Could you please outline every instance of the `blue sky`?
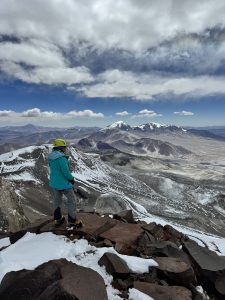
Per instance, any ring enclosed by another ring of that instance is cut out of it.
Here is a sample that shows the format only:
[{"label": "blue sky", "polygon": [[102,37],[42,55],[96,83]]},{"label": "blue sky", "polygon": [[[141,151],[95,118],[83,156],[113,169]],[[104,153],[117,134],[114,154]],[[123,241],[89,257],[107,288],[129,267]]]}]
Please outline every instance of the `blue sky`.
[{"label": "blue sky", "polygon": [[105,126],[121,119],[132,125],[153,122],[189,126],[225,125],[224,117],[225,107],[225,23],[224,18],[225,2],[221,0],[192,1],[162,0],[156,2],[127,0],[121,1],[86,0],[81,2],[74,0],[60,1],[48,0],[32,0],[9,1],[4,0],[0,1],[0,126],[32,123],[47,126]]}]

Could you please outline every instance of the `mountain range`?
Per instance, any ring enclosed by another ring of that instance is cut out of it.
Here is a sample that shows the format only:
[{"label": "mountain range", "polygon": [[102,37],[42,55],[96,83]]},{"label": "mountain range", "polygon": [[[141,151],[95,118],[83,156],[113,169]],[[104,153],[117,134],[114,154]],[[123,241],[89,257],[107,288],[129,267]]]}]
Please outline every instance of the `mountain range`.
[{"label": "mountain range", "polygon": [[[123,209],[132,209],[137,216],[146,216],[153,215],[166,221],[225,236],[224,224],[225,212],[225,191],[224,184],[225,156],[225,142],[219,138],[199,135],[181,127],[163,125],[152,123],[136,126],[131,126],[123,122],[117,122],[105,128],[76,128],[47,131],[35,132],[25,135],[23,142],[30,144],[29,146],[21,147],[21,138],[16,145],[20,149],[14,150],[9,142],[10,152],[5,147],[4,152],[0,157],[0,176],[6,180],[11,182],[22,204],[25,214],[31,221],[41,216],[51,214],[51,196],[48,184],[49,173],[47,159],[48,154],[51,150],[51,141],[57,137],[61,137],[70,142],[70,161],[78,188],[76,193],[79,208],[95,209],[103,213],[114,213]],[[4,128],[3,131],[20,132],[15,129]],[[37,130],[31,126],[28,126],[28,131]],[[38,143],[32,143],[31,137],[36,137],[33,141]],[[45,135],[44,143],[40,142]],[[7,144],[2,144],[2,148]]]}]

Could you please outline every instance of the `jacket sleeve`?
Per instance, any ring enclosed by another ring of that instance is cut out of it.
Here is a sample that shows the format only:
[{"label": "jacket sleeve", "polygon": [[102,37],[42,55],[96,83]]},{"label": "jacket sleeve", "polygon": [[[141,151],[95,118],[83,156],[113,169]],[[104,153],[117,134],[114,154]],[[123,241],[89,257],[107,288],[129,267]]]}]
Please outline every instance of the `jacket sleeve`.
[{"label": "jacket sleeve", "polygon": [[67,159],[64,157],[60,157],[58,160],[60,167],[61,170],[64,176],[69,180],[73,180],[74,178],[71,173],[69,169],[69,167]]}]

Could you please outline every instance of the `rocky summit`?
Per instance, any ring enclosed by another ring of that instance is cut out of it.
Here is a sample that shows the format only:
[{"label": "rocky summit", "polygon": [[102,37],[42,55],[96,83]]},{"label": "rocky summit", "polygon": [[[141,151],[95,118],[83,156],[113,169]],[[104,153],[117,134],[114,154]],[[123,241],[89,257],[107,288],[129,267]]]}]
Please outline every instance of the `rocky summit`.
[{"label": "rocky summit", "polygon": [[[134,288],[143,298],[137,299],[174,300],[225,299],[225,257],[218,255],[207,248],[199,245],[187,236],[168,225],[164,226],[153,223],[148,224],[143,221],[135,221],[131,210],[112,215],[101,215],[95,212],[78,212],[78,218],[83,220],[83,227],[75,230],[68,230],[65,225],[55,228],[51,217],[46,217],[38,220],[25,229],[8,234],[11,245],[1,248],[2,259],[8,256],[13,243],[15,247],[24,240],[25,244],[29,242],[29,232],[40,237],[48,233],[54,234],[55,237],[64,237],[66,243],[76,243],[85,240],[91,248],[85,252],[84,248],[80,247],[79,254],[73,252],[69,258],[48,259],[43,263],[28,269],[22,269],[18,268],[14,271],[6,272],[1,282],[0,289],[0,300],[7,300],[15,299],[20,300],[28,299],[33,300],[55,299],[86,300],[124,299],[137,300],[131,295]],[[87,260],[88,256],[96,260],[95,249],[99,249],[99,256],[96,263],[100,269],[92,268],[90,261],[84,266],[74,263],[73,258]],[[103,270],[110,276],[111,288],[117,291],[115,297],[111,298],[110,289],[98,270]],[[148,262],[147,268],[141,268],[141,264],[138,260]],[[40,248],[40,253],[45,253],[49,250]],[[139,267],[134,268],[134,260]]]}]

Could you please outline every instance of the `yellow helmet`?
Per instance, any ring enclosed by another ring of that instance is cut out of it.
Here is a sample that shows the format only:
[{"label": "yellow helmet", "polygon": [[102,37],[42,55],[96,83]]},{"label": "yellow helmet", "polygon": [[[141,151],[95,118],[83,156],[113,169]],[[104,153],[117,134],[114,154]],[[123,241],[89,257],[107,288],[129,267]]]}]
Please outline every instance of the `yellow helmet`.
[{"label": "yellow helmet", "polygon": [[65,141],[66,140],[60,139],[55,139],[53,143],[53,146],[56,147],[66,147],[67,145]]}]

